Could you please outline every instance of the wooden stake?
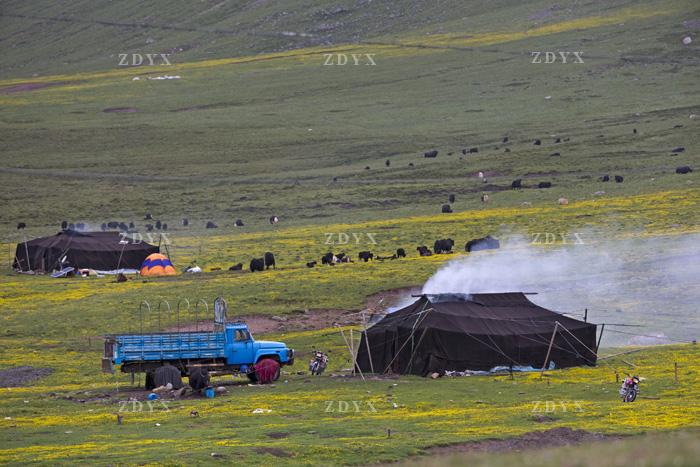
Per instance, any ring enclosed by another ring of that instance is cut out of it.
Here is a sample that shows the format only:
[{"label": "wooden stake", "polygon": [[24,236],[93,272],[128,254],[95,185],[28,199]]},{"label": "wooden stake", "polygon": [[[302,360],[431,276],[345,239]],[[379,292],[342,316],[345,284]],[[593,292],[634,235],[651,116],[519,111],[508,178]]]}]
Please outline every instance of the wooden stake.
[{"label": "wooden stake", "polygon": [[600,334],[596,347],[596,355],[598,354],[598,350],[601,342],[605,326],[605,323],[603,323],[601,327],[601,331]]},{"label": "wooden stake", "polygon": [[678,372],[678,363],[676,362],[674,362],[674,378],[675,384],[677,384],[679,383]]},{"label": "wooden stake", "polygon": [[541,379],[544,375],[544,373],[547,367],[547,362],[548,362],[551,351],[554,341],[557,330],[559,325],[558,321],[555,322],[555,327],[550,341],[548,349],[543,366],[541,372]]}]

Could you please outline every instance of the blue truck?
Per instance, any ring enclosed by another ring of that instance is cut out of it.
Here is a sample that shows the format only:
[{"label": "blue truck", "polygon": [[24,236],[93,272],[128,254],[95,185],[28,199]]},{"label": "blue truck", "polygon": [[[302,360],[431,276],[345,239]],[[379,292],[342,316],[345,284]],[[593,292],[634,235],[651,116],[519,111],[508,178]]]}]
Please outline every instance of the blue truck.
[{"label": "blue truck", "polygon": [[[271,359],[277,362],[279,366],[292,365],[294,361],[294,351],[281,342],[255,340],[244,322],[223,323],[212,331],[199,331],[191,332],[183,331],[112,335],[106,336],[102,364],[103,371],[114,373],[114,365],[121,365],[121,372],[133,374],[143,372],[153,372],[157,367],[167,364],[177,367],[183,376],[189,376],[190,371],[195,368],[205,369],[212,374],[245,374],[253,381],[257,380],[252,367],[266,359]],[[274,379],[279,378],[279,367]]]}]

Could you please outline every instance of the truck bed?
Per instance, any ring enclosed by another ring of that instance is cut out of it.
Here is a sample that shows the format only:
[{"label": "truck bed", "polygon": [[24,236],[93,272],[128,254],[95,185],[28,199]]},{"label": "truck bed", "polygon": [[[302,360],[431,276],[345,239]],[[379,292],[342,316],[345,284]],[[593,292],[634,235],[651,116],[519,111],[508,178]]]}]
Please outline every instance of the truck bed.
[{"label": "truck bed", "polygon": [[186,332],[180,333],[129,334],[114,336],[114,364],[144,361],[158,361],[196,359],[211,359],[224,357],[224,350],[225,338],[223,332]]}]

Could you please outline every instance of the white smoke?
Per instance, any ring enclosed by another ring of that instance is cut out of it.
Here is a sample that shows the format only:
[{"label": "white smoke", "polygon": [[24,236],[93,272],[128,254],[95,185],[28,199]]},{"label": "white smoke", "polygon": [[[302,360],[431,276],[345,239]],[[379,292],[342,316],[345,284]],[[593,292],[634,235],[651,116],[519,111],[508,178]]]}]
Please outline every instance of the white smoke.
[{"label": "white smoke", "polygon": [[540,305],[581,319],[587,307],[589,322],[634,325],[639,327],[607,326],[602,345],[623,345],[641,342],[667,343],[679,340],[689,341],[700,337],[700,320],[697,309],[700,298],[700,235],[669,236],[628,240],[610,240],[603,234],[590,232],[580,234],[567,244],[544,245],[522,237],[502,238],[501,249],[476,252],[458,257],[442,266],[423,286],[422,292],[427,294],[448,293],[531,292],[530,300]]}]

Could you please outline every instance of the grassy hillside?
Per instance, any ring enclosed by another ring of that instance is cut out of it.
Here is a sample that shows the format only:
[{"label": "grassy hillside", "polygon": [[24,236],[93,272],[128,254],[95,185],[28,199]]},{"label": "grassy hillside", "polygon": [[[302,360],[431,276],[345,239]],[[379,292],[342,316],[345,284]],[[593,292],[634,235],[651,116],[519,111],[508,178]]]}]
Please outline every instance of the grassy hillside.
[{"label": "grassy hillside", "polygon": [[[219,1],[0,1],[0,243],[3,268],[0,279],[0,370],[22,365],[52,368],[53,374],[26,387],[4,389],[0,404],[0,462],[42,464],[192,462],[196,463],[357,464],[404,459],[436,445],[519,435],[539,429],[570,427],[616,435],[698,428],[698,350],[693,344],[651,348],[592,367],[554,372],[548,377],[367,380],[287,374],[275,387],[252,387],[226,376],[228,392],[221,398],[177,401],[166,411],[126,413],[124,426],[115,424],[121,401],[146,398],[123,377],[99,374],[100,335],[139,327],[134,312],[141,301],[228,298],[232,316],[292,316],[310,308],[338,313],[365,308],[368,295],[400,287],[419,286],[456,254],[419,258],[414,247],[450,236],[461,253],[467,240],[486,235],[585,234],[588,248],[604,250],[621,262],[626,294],[596,262],[582,262],[573,276],[531,275],[543,297],[577,315],[592,302],[591,320],[660,325],[675,340],[697,339],[696,308],[700,293],[676,278],[691,275],[700,215],[700,90],[697,85],[700,8],[692,0],[583,2],[559,6],[547,1]],[[17,241],[56,232],[62,220],[87,223],[92,230],[109,221],[133,221],[144,234],[146,212],[169,225],[169,252],[178,269],[196,261],[205,273],[113,283],[111,278],[64,280],[15,274],[8,269]],[[336,328],[270,333],[299,350],[298,372],[314,346],[331,350],[331,371],[340,375],[350,362]],[[408,259],[309,269],[304,264],[331,250],[389,255],[402,246]],[[643,398],[631,406],[619,403],[614,374],[633,370],[645,377]],[[275,252],[279,269],[260,273],[228,273],[227,267],[267,252]],[[169,53],[170,65],[123,67],[118,54]],[[537,401],[577,402],[584,410],[557,413],[544,422],[532,414]],[[372,402],[377,411],[346,414],[324,412],[328,400]],[[533,63],[533,52],[580,52],[584,63]],[[360,234],[358,243],[336,244],[340,234]],[[347,56],[348,65],[324,65],[328,56]],[[593,281],[611,285],[604,294],[586,290]],[[456,195],[452,214],[439,213],[450,194]],[[623,183],[599,181],[604,174],[624,176]],[[673,362],[680,365],[680,383],[673,381]],[[679,176],[674,169],[687,165],[695,172]],[[431,149],[440,151],[436,159],[422,156]],[[522,189],[510,189],[514,179],[522,179]],[[272,413],[252,414],[254,408],[270,408]],[[210,219],[220,228],[203,228]],[[638,444],[620,448],[634,453]]]},{"label": "grassy hillside", "polygon": [[[56,66],[52,76],[0,81],[2,160],[0,191],[4,205],[1,226],[7,239],[17,221],[26,221],[34,233],[49,233],[64,219],[98,224],[111,219],[139,221],[148,210],[172,227],[188,216],[199,227],[210,218],[227,227],[240,217],[253,229],[262,228],[273,213],[287,223],[306,224],[437,213],[450,192],[457,194],[456,211],[478,208],[480,193],[490,193],[493,206],[548,205],[560,198],[591,199],[598,190],[610,195],[627,195],[693,187],[698,172],[681,177],[673,172],[677,166],[698,164],[697,114],[697,45],[682,46],[683,21],[696,17],[690,2],[663,2],[663,8],[653,3],[555,11],[543,19],[523,21],[543,5],[502,9],[515,23],[502,22],[489,11],[476,31],[449,20],[440,34],[427,35],[423,29],[409,29],[394,38],[377,39],[377,43],[307,49],[250,57],[178,62],[157,69],[104,67],[99,72],[62,74]],[[373,54],[376,66],[323,66],[325,52]],[[585,63],[532,64],[531,51],[582,51]],[[623,184],[599,183],[596,178],[606,173],[626,176]],[[510,192],[510,181],[524,177],[525,190]],[[145,78],[166,74],[182,76],[180,80],[154,81]],[[441,152],[436,159],[423,159],[422,152],[435,148]],[[534,190],[539,181],[552,181],[553,189]],[[461,149],[479,147],[479,154],[462,155]],[[475,176],[481,170],[490,183],[482,184]],[[129,114],[103,111],[116,108],[130,108]],[[23,57],[42,49],[26,46]],[[672,156],[671,149],[683,146],[687,151]],[[569,140],[555,145],[555,136]]]}]

